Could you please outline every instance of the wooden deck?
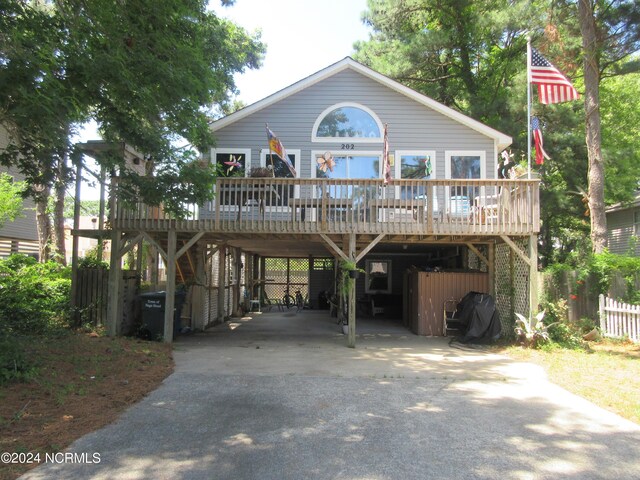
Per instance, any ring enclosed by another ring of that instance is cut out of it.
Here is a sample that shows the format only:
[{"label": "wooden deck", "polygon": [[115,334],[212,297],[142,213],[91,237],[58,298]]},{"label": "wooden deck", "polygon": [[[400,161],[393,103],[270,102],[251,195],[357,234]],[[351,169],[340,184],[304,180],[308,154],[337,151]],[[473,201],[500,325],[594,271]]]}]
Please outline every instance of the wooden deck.
[{"label": "wooden deck", "polygon": [[217,179],[215,199],[201,206],[192,205],[188,207],[189,217],[177,220],[160,209],[140,204],[134,209],[117,204],[111,226],[122,231],[138,231],[159,232],[173,229],[184,232],[202,232],[228,234],[367,234],[459,236],[531,235],[539,232],[539,180],[396,180],[386,186],[379,180],[247,178],[233,178]]}]

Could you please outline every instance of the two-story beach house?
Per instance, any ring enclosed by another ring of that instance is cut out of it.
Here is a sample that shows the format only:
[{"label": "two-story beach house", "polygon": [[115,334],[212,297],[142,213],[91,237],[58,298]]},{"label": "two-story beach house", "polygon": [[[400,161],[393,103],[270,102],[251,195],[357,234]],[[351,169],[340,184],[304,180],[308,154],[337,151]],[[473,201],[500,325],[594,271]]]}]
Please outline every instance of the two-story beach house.
[{"label": "two-story beach house", "polygon": [[[418,334],[444,334],[443,330],[422,325],[442,316],[442,298],[458,298],[475,288],[494,295],[504,323],[516,312],[527,315],[536,298],[535,275],[537,268],[537,236],[539,229],[539,182],[533,179],[498,179],[498,162],[501,152],[512,143],[510,137],[406,87],[348,57],[260,101],[212,123],[217,145],[203,155],[203,161],[219,163],[222,173],[215,185],[215,199],[205,205],[193,206],[191,218],[174,220],[157,208],[141,206],[131,211],[113,204],[111,221],[113,293],[117,291],[120,256],[142,239],[155,243],[165,259],[167,278],[167,309],[165,313],[165,337],[169,342],[173,328],[173,291],[177,282],[192,283],[190,317],[192,328],[203,328],[234,313],[238,307],[302,289],[312,307],[321,308],[323,296],[335,291],[334,272],[341,261],[355,262],[363,271],[349,295],[349,344],[354,346],[358,307],[372,305],[371,314],[383,312],[401,319]],[[268,143],[268,128],[283,144],[292,169],[277,155],[278,145]],[[116,294],[111,300],[110,333],[118,334]],[[391,181],[385,181],[385,130],[387,135]],[[412,280],[415,273],[428,277],[426,284]],[[471,273],[483,275],[480,284],[470,281]],[[287,273],[281,280],[272,278],[276,271]],[[193,283],[186,280],[186,270],[192,272]]]}]

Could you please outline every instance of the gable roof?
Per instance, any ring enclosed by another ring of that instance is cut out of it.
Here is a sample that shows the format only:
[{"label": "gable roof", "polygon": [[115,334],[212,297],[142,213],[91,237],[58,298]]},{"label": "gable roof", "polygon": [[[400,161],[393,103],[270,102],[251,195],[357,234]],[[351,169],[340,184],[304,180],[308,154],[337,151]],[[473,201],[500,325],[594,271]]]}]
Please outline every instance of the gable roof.
[{"label": "gable roof", "polygon": [[620,202],[610,206],[605,209],[605,213],[615,212],[617,211],[626,210],[631,208],[640,207],[640,190],[638,190],[635,195],[634,199],[627,202]]},{"label": "gable roof", "polygon": [[492,128],[405,86],[357,62],[350,57],[345,58],[269,96],[240,110],[213,122],[210,129],[214,132],[284,99],[342,71],[350,69],[359,73],[413,100],[426,106],[435,111],[492,139],[497,142],[498,152],[512,143],[512,138]]}]

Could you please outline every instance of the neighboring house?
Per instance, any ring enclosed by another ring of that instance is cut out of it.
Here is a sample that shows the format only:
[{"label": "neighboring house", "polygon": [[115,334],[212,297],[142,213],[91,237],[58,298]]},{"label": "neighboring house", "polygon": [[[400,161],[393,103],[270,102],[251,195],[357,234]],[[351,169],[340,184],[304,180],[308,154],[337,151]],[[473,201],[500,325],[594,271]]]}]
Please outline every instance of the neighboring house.
[{"label": "neighboring house", "polygon": [[[497,166],[500,152],[510,144],[512,138],[410,89],[348,58],[340,61],[256,103],[212,123],[217,145],[203,157],[220,165],[224,173],[216,182],[214,201],[192,208],[193,216],[179,221],[156,209],[141,205],[136,209],[114,208],[115,217],[110,219],[113,251],[124,255],[140,238],[155,244],[167,264],[167,292],[174,292],[176,278],[192,285],[191,327],[201,328],[235,313],[237,306],[263,294],[260,286],[273,282],[274,264],[287,271],[279,292],[292,293],[300,287],[315,307],[320,306],[320,293],[335,290],[334,273],[337,260],[353,260],[366,271],[356,282],[353,297],[359,306],[376,313],[386,310],[416,331],[426,331],[414,324],[417,317],[436,322],[443,311],[442,298],[463,296],[471,286],[453,281],[446,272],[482,272],[482,289],[494,294],[505,321],[515,312],[526,314],[537,307],[537,283],[528,280],[537,277],[537,235],[539,231],[539,180],[497,180]],[[442,290],[427,312],[412,304],[419,297],[430,296],[430,292],[411,288],[411,274],[443,270],[423,285]],[[283,144],[294,171],[275,155],[281,145],[268,143],[266,124]],[[384,183],[385,125],[388,139],[392,181]],[[112,255],[112,291],[117,292],[119,259]],[[355,343],[355,310],[349,309],[349,344]],[[164,330],[170,333],[173,322],[168,294]],[[118,333],[117,318],[111,316],[110,333]],[[110,301],[112,316],[119,310],[114,296]]]},{"label": "neighboring house", "polygon": [[[0,258],[5,258],[14,253],[20,253],[37,256],[39,251],[36,218],[35,205],[32,199],[28,198],[23,203],[24,207],[23,214],[18,218],[5,224],[3,228],[0,228]],[[0,124],[0,149],[3,149],[9,142],[8,131]],[[13,176],[15,181],[20,181],[24,178],[14,169],[8,169],[5,167],[0,167],[0,172],[6,172]]]},{"label": "neighboring house", "polygon": [[[67,265],[71,265],[72,261],[73,247],[73,238],[72,234],[73,226],[73,219],[65,219],[65,241],[66,259]],[[94,251],[98,245],[98,241],[96,238],[84,237],[80,237],[78,243],[78,258],[83,258]],[[79,223],[78,228],[87,231],[94,230],[98,230],[98,216],[91,216],[83,215],[79,217]],[[108,242],[106,242],[103,252],[103,258],[109,259],[109,253]]]},{"label": "neighboring house", "polygon": [[606,210],[608,241],[608,249],[613,253],[625,255],[629,254],[637,256],[640,256],[640,192],[638,192],[633,201],[626,203],[620,203],[610,206]]}]

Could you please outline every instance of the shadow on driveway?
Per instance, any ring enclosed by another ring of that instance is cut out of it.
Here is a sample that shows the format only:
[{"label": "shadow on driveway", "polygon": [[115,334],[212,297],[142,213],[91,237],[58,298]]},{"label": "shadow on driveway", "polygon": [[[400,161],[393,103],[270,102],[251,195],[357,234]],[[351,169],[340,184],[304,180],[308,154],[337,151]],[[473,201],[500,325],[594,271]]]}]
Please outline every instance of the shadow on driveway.
[{"label": "shadow on driveway", "polygon": [[68,451],[80,453],[100,453],[100,464],[45,465],[28,473],[24,478],[111,479],[485,479],[636,479],[640,470],[640,427],[600,408],[548,382],[541,368],[482,351],[452,348],[445,339],[417,337],[399,326],[378,320],[358,323],[357,349],[345,348],[346,340],[326,312],[271,312],[219,325],[205,333],[180,338],[175,347],[176,370],[161,387],[125,413],[117,422],[74,443]]}]

